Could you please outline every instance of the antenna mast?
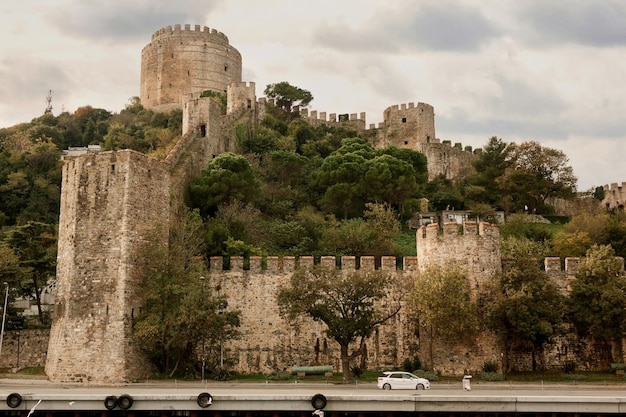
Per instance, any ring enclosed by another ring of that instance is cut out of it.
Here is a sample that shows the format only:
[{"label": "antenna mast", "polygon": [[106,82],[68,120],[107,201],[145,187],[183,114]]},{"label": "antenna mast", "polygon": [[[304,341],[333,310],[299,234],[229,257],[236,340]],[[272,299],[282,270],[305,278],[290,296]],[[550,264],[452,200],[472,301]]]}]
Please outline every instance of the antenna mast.
[{"label": "antenna mast", "polygon": [[46,107],[44,113],[45,114],[52,114],[52,90],[49,90],[49,91],[46,97]]}]

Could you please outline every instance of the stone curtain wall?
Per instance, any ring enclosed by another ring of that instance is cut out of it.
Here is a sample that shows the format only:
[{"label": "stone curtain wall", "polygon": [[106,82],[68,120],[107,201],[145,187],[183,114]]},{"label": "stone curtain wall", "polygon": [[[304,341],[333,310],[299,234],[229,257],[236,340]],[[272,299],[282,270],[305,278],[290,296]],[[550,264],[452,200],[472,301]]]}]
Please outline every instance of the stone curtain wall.
[{"label": "stone curtain wall", "polygon": [[[241,311],[241,336],[238,340],[228,341],[225,345],[226,358],[233,363],[233,370],[245,373],[270,373],[276,371],[289,371],[292,366],[331,365],[335,371],[341,371],[339,345],[325,335],[325,325],[305,317],[292,324],[280,316],[276,299],[278,290],[287,285],[295,268],[312,266],[315,258],[308,256],[298,258],[290,257],[268,257],[263,269],[261,257],[250,257],[250,269],[243,270],[243,257],[232,257],[230,269],[222,270],[223,257],[213,257],[210,261],[210,277],[208,281],[214,288],[219,285],[221,293],[228,297],[229,309]],[[400,367],[403,360],[417,354],[416,347],[406,309],[402,309],[399,315],[379,328],[367,344],[367,369],[388,369]],[[416,258],[412,257],[404,258],[404,269],[396,269],[396,257],[384,257],[381,269],[402,279],[415,273]],[[373,257],[360,257],[360,268],[356,269],[356,258],[352,256],[340,257],[341,272],[375,270]],[[325,256],[319,260],[322,265],[335,268],[336,260],[335,256]]]},{"label": "stone curtain wall", "polygon": [[442,175],[451,180],[463,178],[470,174],[472,170],[472,162],[476,156],[470,151],[445,143],[436,138],[434,118],[434,108],[427,103],[412,103],[390,106],[383,112],[384,121],[377,126],[371,123],[366,130],[366,116],[363,111],[357,118],[357,113],[349,114],[347,118],[342,118],[335,113],[331,113],[327,116],[326,112],[309,111],[306,107],[299,109],[303,119],[313,126],[322,124],[330,126],[340,126],[356,130],[361,137],[368,139],[374,148],[383,148],[389,146],[411,149],[423,153],[427,158],[429,181]]},{"label": "stone curtain wall", "polygon": [[45,364],[49,338],[50,334],[49,330],[22,330],[18,331],[5,331],[3,338],[2,349],[2,353],[0,356],[0,368],[12,371],[30,367],[43,367]]},{"label": "stone curtain wall", "polygon": [[143,244],[148,233],[159,223],[167,226],[169,219],[169,177],[168,166],[133,150],[83,155],[66,161],[63,172],[57,265],[57,288],[54,320],[51,330],[46,367],[46,372],[51,381],[66,382],[92,381],[98,383],[115,383],[149,375],[150,367],[137,346],[132,341],[132,317],[142,304],[141,289],[138,283],[138,273],[141,269],[141,259],[137,257],[137,250]]},{"label": "stone curtain wall", "polygon": [[196,24],[193,29],[187,24],[183,28],[179,25],[165,27],[155,32],[150,43],[144,47],[141,53],[141,68],[140,97],[142,105],[149,109],[164,111],[182,107],[181,97],[187,94],[199,93],[208,90],[225,93],[230,83],[238,83],[242,81],[242,55],[230,44],[225,34]]}]

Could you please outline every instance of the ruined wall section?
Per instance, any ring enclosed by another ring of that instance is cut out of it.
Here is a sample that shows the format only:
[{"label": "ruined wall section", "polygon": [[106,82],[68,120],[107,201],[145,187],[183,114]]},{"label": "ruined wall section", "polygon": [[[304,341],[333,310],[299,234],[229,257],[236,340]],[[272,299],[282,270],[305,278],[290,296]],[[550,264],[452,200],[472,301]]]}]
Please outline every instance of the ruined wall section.
[{"label": "ruined wall section", "polygon": [[227,36],[214,29],[197,25],[192,30],[191,25],[186,24],[181,29],[181,25],[170,26],[157,30],[152,36],[151,42],[142,49],[141,63],[140,97],[142,105],[146,108],[158,111],[167,111],[181,107],[181,96],[200,92],[207,90],[226,93],[228,84],[242,82],[242,60],[240,52],[230,45]]},{"label": "ruined wall section", "polygon": [[466,178],[471,174],[473,169],[472,162],[476,157],[473,153],[455,146],[454,147],[447,143],[419,143],[416,149],[427,157],[428,175],[429,182],[442,175],[454,182]]},{"label": "ruined wall section", "polygon": [[[225,345],[227,359],[232,361],[235,371],[249,373],[287,371],[293,366],[330,365],[337,371],[341,371],[339,345],[325,335],[325,325],[304,317],[294,324],[280,316],[275,296],[280,289],[288,285],[292,273],[298,268],[312,266],[315,262],[313,257],[266,257],[264,268],[260,257],[250,257],[250,267],[244,271],[242,257],[232,257],[229,270],[222,270],[223,261],[221,256],[210,258],[210,285],[219,285],[223,294],[228,297],[229,309],[241,310],[241,338],[229,341]],[[368,343],[368,369],[396,368],[412,354],[411,349],[415,349],[410,322],[407,318],[407,309],[402,309],[399,315],[378,329]],[[355,256],[344,256],[340,258],[341,272],[368,271],[375,269],[374,257],[361,257],[359,267]],[[383,257],[381,269],[402,279],[402,275],[415,273],[415,258],[404,258],[404,269],[396,269],[396,257]],[[332,268],[336,267],[336,257],[324,256],[319,260],[320,264]]]},{"label": "ruined wall section", "polygon": [[151,369],[139,346],[132,339],[132,320],[142,304],[141,288],[139,280],[143,263],[136,253],[156,224],[167,224],[169,217],[169,166],[132,150],[123,151],[88,154],[67,160],[63,168],[57,263],[57,287],[54,322],[51,329],[46,366],[46,373],[52,382],[90,382],[106,384],[130,381],[149,375]]},{"label": "ruined wall section", "polygon": [[238,83],[230,83],[227,89],[227,114],[232,114],[241,108],[245,109],[254,110],[257,106],[257,102],[254,82],[248,83],[244,82]]},{"label": "ruined wall section", "polygon": [[615,183],[608,185],[603,185],[605,196],[602,201],[601,206],[607,209],[623,209],[626,204],[626,182],[622,182],[621,184]]}]

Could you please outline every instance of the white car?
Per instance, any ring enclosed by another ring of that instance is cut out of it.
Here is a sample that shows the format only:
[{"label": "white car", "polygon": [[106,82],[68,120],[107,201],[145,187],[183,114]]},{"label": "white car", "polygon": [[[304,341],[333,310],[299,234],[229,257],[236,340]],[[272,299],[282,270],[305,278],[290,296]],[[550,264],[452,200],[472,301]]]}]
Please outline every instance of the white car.
[{"label": "white car", "polygon": [[387,390],[396,389],[414,389],[421,390],[430,389],[429,379],[421,378],[409,372],[391,372],[387,371],[378,377],[378,388]]}]

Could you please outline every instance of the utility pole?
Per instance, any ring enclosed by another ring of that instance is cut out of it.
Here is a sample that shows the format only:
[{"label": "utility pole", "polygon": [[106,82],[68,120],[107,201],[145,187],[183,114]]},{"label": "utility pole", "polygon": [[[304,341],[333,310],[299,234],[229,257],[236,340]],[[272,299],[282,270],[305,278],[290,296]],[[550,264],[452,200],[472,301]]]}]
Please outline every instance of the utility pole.
[{"label": "utility pole", "polygon": [[4,334],[5,323],[6,319],[7,305],[8,298],[9,286],[8,282],[4,282],[5,288],[6,286],[5,295],[4,306],[3,311],[2,324],[0,332],[0,355],[1,353]]}]

